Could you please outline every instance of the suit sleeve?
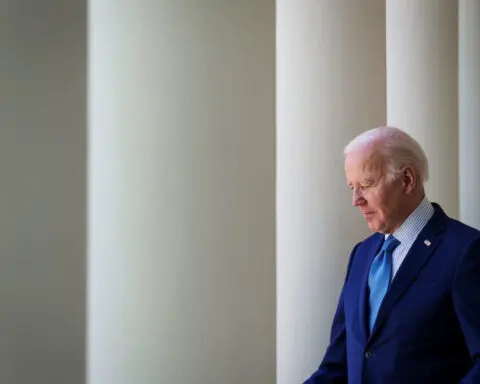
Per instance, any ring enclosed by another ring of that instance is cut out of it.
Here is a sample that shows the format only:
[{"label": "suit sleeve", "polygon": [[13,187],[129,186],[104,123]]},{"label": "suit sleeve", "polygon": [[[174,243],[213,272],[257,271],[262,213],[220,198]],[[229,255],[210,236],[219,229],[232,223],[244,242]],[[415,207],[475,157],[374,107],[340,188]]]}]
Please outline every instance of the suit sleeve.
[{"label": "suit sleeve", "polygon": [[330,342],[323,359],[317,371],[308,379],[303,384],[347,384],[347,367],[346,344],[345,316],[344,311],[344,301],[343,299],[345,287],[349,276],[353,258],[358,245],[358,243],[351,253],[349,262],[347,268],[345,280],[334,317],[331,329]]},{"label": "suit sleeve", "polygon": [[453,300],[456,313],[461,326],[462,331],[474,365],[468,373],[460,382],[460,384],[480,384],[480,237],[474,241],[460,261],[456,274],[453,287]]}]

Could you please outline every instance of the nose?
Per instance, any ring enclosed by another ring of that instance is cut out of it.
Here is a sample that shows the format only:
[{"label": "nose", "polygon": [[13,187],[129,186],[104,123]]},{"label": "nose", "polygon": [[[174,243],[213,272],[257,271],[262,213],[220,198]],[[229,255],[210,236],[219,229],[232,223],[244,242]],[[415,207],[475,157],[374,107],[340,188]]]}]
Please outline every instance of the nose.
[{"label": "nose", "polygon": [[366,201],[359,190],[357,189],[353,189],[352,194],[352,206],[356,207],[365,204]]}]

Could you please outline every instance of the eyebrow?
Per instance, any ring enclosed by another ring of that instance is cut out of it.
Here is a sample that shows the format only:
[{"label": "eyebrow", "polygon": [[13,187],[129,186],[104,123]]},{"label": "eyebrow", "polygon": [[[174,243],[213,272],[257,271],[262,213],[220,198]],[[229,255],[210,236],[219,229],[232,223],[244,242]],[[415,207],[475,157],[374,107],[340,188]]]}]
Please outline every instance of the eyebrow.
[{"label": "eyebrow", "polygon": [[[370,177],[369,177],[360,181],[359,184],[363,184],[372,185],[376,183],[375,179]],[[351,188],[353,187],[353,183],[351,182],[347,182],[347,187]]]},{"label": "eyebrow", "polygon": [[372,184],[376,181],[372,178],[370,177],[368,178],[367,178],[361,181],[363,182],[361,183]]}]

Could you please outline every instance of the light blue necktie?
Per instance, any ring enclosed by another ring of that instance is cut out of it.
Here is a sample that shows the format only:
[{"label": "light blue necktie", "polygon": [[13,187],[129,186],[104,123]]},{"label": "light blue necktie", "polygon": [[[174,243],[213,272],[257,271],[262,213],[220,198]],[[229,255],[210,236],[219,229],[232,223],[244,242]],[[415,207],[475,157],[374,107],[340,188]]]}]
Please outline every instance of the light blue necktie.
[{"label": "light blue necktie", "polygon": [[392,270],[392,254],[394,250],[400,243],[396,238],[391,235],[383,243],[381,250],[375,258],[371,266],[368,281],[370,293],[369,298],[369,305],[370,309],[369,314],[369,326],[370,332],[372,331],[380,306],[387,291],[390,283]]}]

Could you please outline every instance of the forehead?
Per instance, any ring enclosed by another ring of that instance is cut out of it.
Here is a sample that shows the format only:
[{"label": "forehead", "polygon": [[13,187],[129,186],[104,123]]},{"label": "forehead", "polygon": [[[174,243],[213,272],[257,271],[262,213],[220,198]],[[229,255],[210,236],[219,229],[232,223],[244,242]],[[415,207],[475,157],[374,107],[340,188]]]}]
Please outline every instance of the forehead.
[{"label": "forehead", "polygon": [[384,159],[378,152],[370,150],[371,151],[360,150],[348,154],[345,159],[345,171],[348,181],[352,182],[359,181],[366,178],[373,178],[377,179],[382,176],[384,168]]}]

